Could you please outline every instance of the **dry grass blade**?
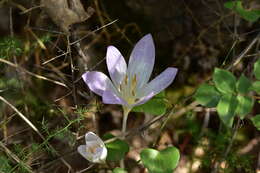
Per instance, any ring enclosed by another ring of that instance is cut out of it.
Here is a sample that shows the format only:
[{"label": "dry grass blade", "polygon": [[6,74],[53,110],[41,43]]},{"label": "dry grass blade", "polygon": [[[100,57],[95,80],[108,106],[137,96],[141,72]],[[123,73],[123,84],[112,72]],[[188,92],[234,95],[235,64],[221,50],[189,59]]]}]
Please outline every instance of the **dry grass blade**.
[{"label": "dry grass blade", "polygon": [[28,30],[36,40],[40,47],[45,50],[47,49],[43,42],[39,39],[37,35],[29,28],[28,29]]},{"label": "dry grass blade", "polygon": [[21,15],[29,12],[35,9],[42,8],[44,6],[41,5],[37,5],[39,6],[35,6],[25,10],[22,11],[24,12],[20,12]]},{"label": "dry grass blade", "polygon": [[83,173],[88,170],[94,166],[94,164],[93,164],[88,167],[82,170],[75,172],[78,173]]},{"label": "dry grass blade", "polygon": [[[40,136],[43,141],[45,141],[45,139],[38,129],[26,118],[23,114],[19,111],[10,103],[4,98],[1,96],[0,95],[0,100],[1,100],[13,109],[26,123]],[[71,166],[62,158],[61,157],[61,161],[67,166],[69,170],[71,170]],[[49,146],[52,148],[54,148],[51,145]]]},{"label": "dry grass blade", "polygon": [[251,51],[251,49],[259,39],[260,35],[260,32],[243,51],[237,58],[236,57],[234,61],[227,69],[229,70],[233,67],[239,64],[241,61],[249,51],[250,49]]},{"label": "dry grass blade", "polygon": [[90,33],[89,33],[81,38],[75,41],[70,43],[70,45],[76,44],[77,43],[83,40],[89,36],[89,35],[98,31],[108,26],[113,24],[114,23],[118,21],[118,19],[117,19],[113,21],[108,23],[108,24],[105,25],[95,30]]},{"label": "dry grass blade", "polygon": [[44,140],[44,137],[43,136],[39,131],[26,117],[9,102],[4,98],[1,96],[0,95],[0,100],[1,100],[6,104],[9,106],[22,118],[34,131]]},{"label": "dry grass blade", "polygon": [[22,161],[13,153],[0,141],[0,145],[4,150],[7,154],[9,156],[14,159],[17,163],[23,165],[26,170],[31,173],[33,173],[32,168],[28,165],[26,164]]},{"label": "dry grass blade", "polygon": [[42,63],[42,65],[44,65],[56,59],[65,55],[69,54],[69,52],[66,52],[62,54],[54,57]]},{"label": "dry grass blade", "polygon": [[63,83],[61,83],[61,82],[50,79],[44,76],[39,75],[26,70],[26,69],[23,68],[11,62],[0,58],[0,62],[2,62],[11,66],[15,68],[19,68],[20,69],[26,73],[40,79],[48,81],[67,88],[69,87]]}]

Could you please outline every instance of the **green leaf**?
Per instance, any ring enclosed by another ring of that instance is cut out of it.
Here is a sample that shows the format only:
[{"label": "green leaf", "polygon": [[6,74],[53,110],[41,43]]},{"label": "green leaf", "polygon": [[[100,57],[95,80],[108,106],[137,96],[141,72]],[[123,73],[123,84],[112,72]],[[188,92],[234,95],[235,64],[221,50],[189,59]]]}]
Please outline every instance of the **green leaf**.
[{"label": "green leaf", "polygon": [[225,94],[234,93],[235,91],[236,78],[235,77],[232,73],[226,70],[221,69],[217,68],[215,68],[213,78],[213,80],[217,89],[221,92]]},{"label": "green leaf", "polygon": [[224,3],[224,6],[229,9],[233,10],[237,13],[243,18],[248,21],[253,22],[257,21],[260,16],[260,10],[248,10],[243,8],[242,3],[241,1],[231,1]]},{"label": "green leaf", "polygon": [[254,74],[257,79],[260,80],[260,58],[255,62],[254,67]]},{"label": "green leaf", "polygon": [[5,156],[3,153],[1,156],[0,154],[0,160],[1,166],[0,167],[0,171],[5,172],[12,172],[12,168],[13,168],[11,161],[6,157]]},{"label": "green leaf", "polygon": [[252,109],[254,104],[254,99],[248,96],[246,96],[238,95],[237,97],[238,103],[236,111],[236,114],[239,115],[239,116],[242,120],[245,116],[246,115],[251,112]]},{"label": "green leaf", "polygon": [[251,85],[251,81],[243,74],[242,74],[236,84],[237,91],[242,94],[247,94],[249,92]]},{"label": "green leaf", "polygon": [[233,120],[235,115],[235,111],[237,107],[238,102],[235,96],[231,94],[226,94],[228,95],[223,95],[219,102],[217,106],[217,111],[219,115],[219,116],[222,121],[226,126],[231,128],[233,124]]},{"label": "green leaf", "polygon": [[179,151],[177,148],[173,147],[169,147],[161,151],[158,151],[154,149],[148,148],[142,150],[140,155],[141,157],[142,162],[147,169],[148,169],[149,173],[172,173],[173,171],[177,166],[179,161],[180,155]]},{"label": "green leaf", "polygon": [[19,56],[22,52],[22,44],[21,40],[18,39],[14,37],[2,37],[4,38],[0,38],[0,58],[7,58],[13,56]]},{"label": "green leaf", "polygon": [[259,114],[255,116],[251,118],[250,118],[254,125],[259,131],[260,129],[260,114]]},{"label": "green leaf", "polygon": [[[106,160],[111,161],[118,161],[122,159],[129,150],[129,146],[125,141],[118,139],[117,139],[113,141],[105,144],[107,148],[108,152]],[[110,139],[115,137],[111,134],[105,134],[103,138],[105,140],[107,140]]]},{"label": "green leaf", "polygon": [[258,93],[259,95],[260,93],[260,81],[255,81],[252,85],[250,89]]},{"label": "green leaf", "polygon": [[208,107],[216,107],[219,101],[221,96],[217,89],[214,86],[206,84],[202,84],[197,90],[194,97],[195,97],[196,101],[202,105]]},{"label": "green leaf", "polygon": [[127,173],[127,171],[122,168],[117,168],[113,169],[113,172],[111,173]]},{"label": "green leaf", "polygon": [[155,96],[150,100],[144,104],[139,106],[134,107],[132,110],[134,112],[143,112],[154,115],[161,115],[166,113],[167,105],[166,107],[165,100],[165,92],[161,92]]}]

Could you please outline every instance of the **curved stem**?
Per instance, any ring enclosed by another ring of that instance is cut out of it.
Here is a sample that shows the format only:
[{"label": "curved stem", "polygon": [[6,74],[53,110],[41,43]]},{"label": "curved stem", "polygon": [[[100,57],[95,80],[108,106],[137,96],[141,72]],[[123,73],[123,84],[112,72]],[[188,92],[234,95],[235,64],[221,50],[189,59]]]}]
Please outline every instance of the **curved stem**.
[{"label": "curved stem", "polygon": [[125,107],[123,105],[123,121],[122,130],[123,138],[125,138],[125,136],[127,124],[128,115],[131,110],[131,108]]},{"label": "curved stem", "polygon": [[[128,115],[131,110],[132,109],[128,107],[124,107],[123,105],[123,118],[122,131],[122,135],[123,135],[122,139],[125,139],[126,131],[127,123]],[[124,169],[125,167],[124,163],[124,159],[121,159],[120,162],[120,167]]]}]

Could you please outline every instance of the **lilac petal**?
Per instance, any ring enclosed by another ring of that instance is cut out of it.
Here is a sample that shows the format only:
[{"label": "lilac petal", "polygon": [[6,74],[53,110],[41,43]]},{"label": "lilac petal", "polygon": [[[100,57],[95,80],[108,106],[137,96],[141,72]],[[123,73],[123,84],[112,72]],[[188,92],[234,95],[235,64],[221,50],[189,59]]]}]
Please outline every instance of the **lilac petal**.
[{"label": "lilac petal", "polygon": [[148,95],[141,98],[140,98],[138,102],[133,105],[133,107],[136,106],[141,105],[147,102],[148,101],[155,95],[154,92],[149,93]]},{"label": "lilac petal", "polygon": [[94,71],[90,72],[87,72],[82,75],[82,77],[84,81],[88,86],[90,90],[99,95],[102,96],[103,92],[108,89],[115,90],[112,88],[114,88],[112,83],[110,79],[104,74],[100,72]]},{"label": "lilac petal", "polygon": [[103,143],[103,142],[96,134],[92,132],[89,132],[85,134],[85,141],[88,142],[86,141],[91,142],[93,141],[96,142],[98,141],[99,143]]},{"label": "lilac petal", "polygon": [[158,76],[147,84],[147,85],[144,89],[145,95],[147,95],[151,93],[152,92],[153,92],[155,96],[157,94],[169,86],[173,81],[177,73],[177,68],[172,68],[170,67],[165,70]]},{"label": "lilac petal", "polygon": [[141,88],[143,85],[147,83],[150,77],[154,66],[155,56],[155,49],[153,40],[151,34],[147,34],[136,44],[130,56],[128,68],[128,72],[130,77],[133,77],[136,73],[138,83],[137,84],[137,88]]},{"label": "lilac petal", "polygon": [[86,151],[86,145],[82,145],[78,146],[77,150],[85,159],[90,160],[90,158]]},{"label": "lilac petal", "polygon": [[127,102],[123,99],[117,96],[118,95],[113,92],[108,90],[107,90],[105,91],[104,92],[102,96],[102,102],[106,104],[114,104],[127,105]]},{"label": "lilac petal", "polygon": [[99,147],[95,150],[97,150],[95,154],[93,156],[93,163],[104,163],[105,160],[107,156],[107,148],[105,147]]},{"label": "lilac petal", "polygon": [[127,67],[126,63],[123,56],[122,56],[120,52],[117,48],[113,46],[109,46],[107,49],[106,60],[107,65],[110,76],[115,85],[118,86],[121,82],[125,76],[126,75]]}]

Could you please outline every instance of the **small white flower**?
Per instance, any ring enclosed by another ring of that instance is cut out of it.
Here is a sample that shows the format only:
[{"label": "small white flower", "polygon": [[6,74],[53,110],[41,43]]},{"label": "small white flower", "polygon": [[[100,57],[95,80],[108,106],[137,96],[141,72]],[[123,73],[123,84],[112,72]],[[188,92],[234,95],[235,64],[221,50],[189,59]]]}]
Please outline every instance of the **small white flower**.
[{"label": "small white flower", "polygon": [[77,150],[84,158],[91,162],[96,163],[104,163],[106,159],[107,155],[107,148],[106,148],[104,143],[97,135],[92,132],[89,132],[85,134],[85,137],[86,145],[80,145]]}]

